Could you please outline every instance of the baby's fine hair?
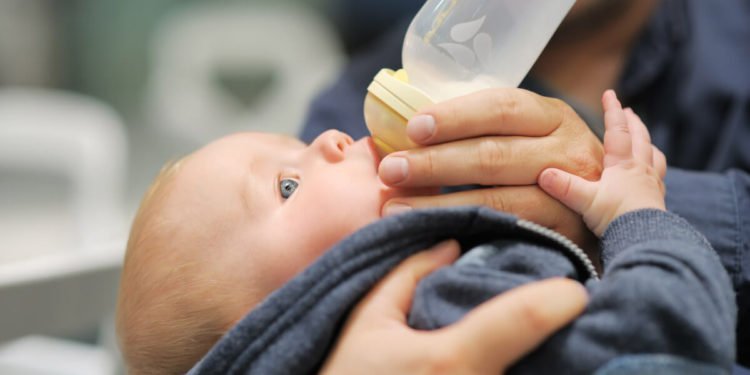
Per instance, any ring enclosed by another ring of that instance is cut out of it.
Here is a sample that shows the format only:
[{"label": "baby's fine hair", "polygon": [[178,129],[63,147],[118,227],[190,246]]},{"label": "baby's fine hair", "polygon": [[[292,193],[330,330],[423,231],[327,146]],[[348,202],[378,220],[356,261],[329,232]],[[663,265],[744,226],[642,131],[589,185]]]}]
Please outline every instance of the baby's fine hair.
[{"label": "baby's fine hair", "polygon": [[132,225],[126,251],[117,302],[116,321],[119,346],[130,374],[175,374],[187,372],[211,347],[229,327],[215,313],[215,302],[219,297],[210,280],[200,277],[200,272],[190,272],[199,265],[180,261],[175,254],[179,252],[176,238],[187,234],[180,230],[179,220],[164,213],[165,201],[173,187],[175,176],[183,163],[183,159],[165,165],[145,194]]}]

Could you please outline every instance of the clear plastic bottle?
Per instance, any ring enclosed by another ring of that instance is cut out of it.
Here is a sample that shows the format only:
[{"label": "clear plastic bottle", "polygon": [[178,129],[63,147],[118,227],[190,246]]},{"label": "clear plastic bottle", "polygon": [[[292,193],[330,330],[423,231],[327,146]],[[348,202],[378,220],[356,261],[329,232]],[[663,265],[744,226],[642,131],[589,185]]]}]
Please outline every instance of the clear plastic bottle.
[{"label": "clear plastic bottle", "polygon": [[396,72],[385,69],[379,72],[368,89],[369,93],[365,101],[365,120],[374,140],[383,154],[415,147],[406,137],[405,124],[423,105],[441,101],[491,87],[517,87],[524,78],[576,0],[427,0],[412,22],[405,37],[402,55],[404,70]]},{"label": "clear plastic bottle", "polygon": [[526,75],[576,0],[428,0],[412,21],[405,37],[402,56],[404,67],[408,74],[410,83],[424,91],[436,102],[491,87],[517,87]]}]

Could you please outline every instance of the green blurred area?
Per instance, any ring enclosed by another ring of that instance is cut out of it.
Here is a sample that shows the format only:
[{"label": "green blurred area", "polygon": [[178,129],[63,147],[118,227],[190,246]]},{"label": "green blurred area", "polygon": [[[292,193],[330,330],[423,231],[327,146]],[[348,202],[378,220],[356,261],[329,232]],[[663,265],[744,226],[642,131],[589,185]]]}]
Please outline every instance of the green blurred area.
[{"label": "green blurred area", "polygon": [[319,11],[323,16],[327,16],[330,0],[126,0],[85,0],[63,1],[55,0],[55,17],[60,20],[62,38],[60,82],[63,88],[88,94],[108,102],[125,115],[136,113],[141,105],[141,92],[147,78],[150,38],[161,20],[169,13],[199,3],[226,4],[246,3],[275,5],[283,3],[293,3]]}]

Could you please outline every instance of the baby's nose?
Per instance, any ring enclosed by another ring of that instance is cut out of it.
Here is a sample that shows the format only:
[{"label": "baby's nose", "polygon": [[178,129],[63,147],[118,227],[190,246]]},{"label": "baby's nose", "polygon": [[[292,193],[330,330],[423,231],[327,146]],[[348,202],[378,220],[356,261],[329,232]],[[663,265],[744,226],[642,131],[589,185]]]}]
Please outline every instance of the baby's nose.
[{"label": "baby's nose", "polygon": [[337,162],[343,160],[345,156],[345,149],[354,142],[352,138],[344,133],[334,130],[330,130],[325,132],[313,141],[313,146],[321,151],[324,157],[331,162]]}]

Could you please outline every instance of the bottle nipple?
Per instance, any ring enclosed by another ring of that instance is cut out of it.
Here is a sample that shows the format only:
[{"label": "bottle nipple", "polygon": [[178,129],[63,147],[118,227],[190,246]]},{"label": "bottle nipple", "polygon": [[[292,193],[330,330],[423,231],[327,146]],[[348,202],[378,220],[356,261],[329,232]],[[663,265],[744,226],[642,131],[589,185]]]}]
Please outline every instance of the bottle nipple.
[{"label": "bottle nipple", "polygon": [[393,152],[419,147],[409,139],[406,133],[406,127],[408,120],[412,117],[422,108],[433,103],[432,99],[422,91],[408,83],[409,80],[405,70],[394,71],[389,69],[382,69],[376,76],[368,88],[368,92],[364,105],[364,117],[369,131],[381,157]]}]

